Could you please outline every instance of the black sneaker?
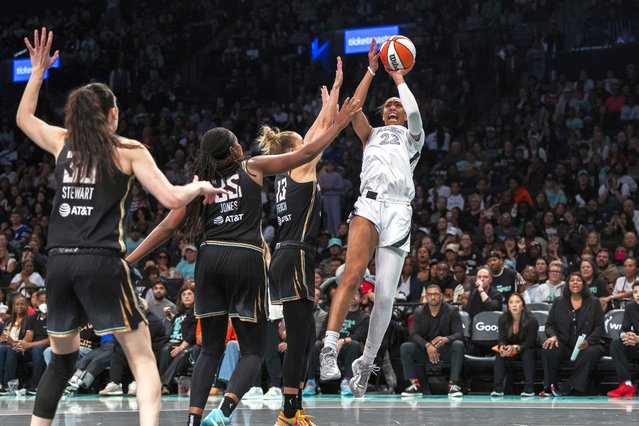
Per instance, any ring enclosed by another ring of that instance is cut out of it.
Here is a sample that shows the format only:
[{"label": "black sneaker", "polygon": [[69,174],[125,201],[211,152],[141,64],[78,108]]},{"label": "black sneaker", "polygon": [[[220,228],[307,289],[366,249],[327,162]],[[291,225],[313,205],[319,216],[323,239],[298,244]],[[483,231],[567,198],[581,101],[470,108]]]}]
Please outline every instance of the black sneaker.
[{"label": "black sneaker", "polygon": [[37,393],[37,389],[35,388],[30,388],[27,390],[27,394],[30,395],[35,396]]},{"label": "black sneaker", "polygon": [[448,396],[451,397],[462,397],[463,395],[462,388],[458,385],[450,382],[449,387]]},{"label": "black sneaker", "polygon": [[10,394],[9,390],[4,387],[4,386],[0,384],[0,396],[6,396]]},{"label": "black sneaker", "polygon": [[413,383],[404,390],[401,394],[402,397],[407,397],[422,396],[423,391],[421,386],[417,383]]}]

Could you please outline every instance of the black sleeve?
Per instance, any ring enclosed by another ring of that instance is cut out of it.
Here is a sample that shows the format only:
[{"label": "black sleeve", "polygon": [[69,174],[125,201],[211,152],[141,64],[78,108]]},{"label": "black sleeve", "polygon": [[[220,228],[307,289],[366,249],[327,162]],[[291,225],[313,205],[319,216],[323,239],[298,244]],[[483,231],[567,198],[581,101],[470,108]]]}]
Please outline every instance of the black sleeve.
[{"label": "black sleeve", "polygon": [[628,304],[624,311],[624,312],[621,329],[620,332],[626,332],[631,331],[632,326],[631,315],[631,314],[630,310],[634,307],[632,303]]},{"label": "black sleeve", "polygon": [[27,318],[25,332],[32,331],[35,335],[36,318],[38,314],[37,314],[30,316]]},{"label": "black sleeve", "polygon": [[537,344],[537,338],[539,329],[539,325],[538,321],[534,315],[529,315],[528,320],[526,326],[526,340],[519,345],[523,351],[525,349],[534,348]]},{"label": "black sleeve", "polygon": [[603,336],[605,332],[604,327],[604,315],[603,310],[599,301],[597,298],[591,298],[591,309],[593,310],[592,317],[592,321],[593,327],[591,333],[587,335],[586,339],[589,345],[596,345],[601,343]]},{"label": "black sleeve", "polygon": [[546,321],[545,328],[545,332],[547,337],[557,336],[556,321],[556,317],[558,306],[557,300],[551,305],[551,307]]},{"label": "black sleeve", "polygon": [[[456,340],[462,340],[463,336],[463,332],[461,318],[458,308],[455,307],[450,310],[450,326],[451,334],[447,337],[451,343]],[[442,306],[443,309],[446,306]]]},{"label": "black sleeve", "polygon": [[498,331],[499,335],[498,342],[499,345],[507,345],[508,343],[507,339],[506,318],[506,314],[504,313],[498,320]]},{"label": "black sleeve", "polygon": [[423,336],[424,331],[425,327],[424,321],[425,317],[424,312],[425,307],[423,306],[416,309],[413,315],[413,320],[411,328],[410,336],[410,340],[416,344],[421,348],[425,348],[426,342]]},{"label": "black sleeve", "polygon": [[486,311],[501,311],[502,307],[503,295],[495,289],[491,287],[492,294],[489,294],[489,298],[483,302]]}]

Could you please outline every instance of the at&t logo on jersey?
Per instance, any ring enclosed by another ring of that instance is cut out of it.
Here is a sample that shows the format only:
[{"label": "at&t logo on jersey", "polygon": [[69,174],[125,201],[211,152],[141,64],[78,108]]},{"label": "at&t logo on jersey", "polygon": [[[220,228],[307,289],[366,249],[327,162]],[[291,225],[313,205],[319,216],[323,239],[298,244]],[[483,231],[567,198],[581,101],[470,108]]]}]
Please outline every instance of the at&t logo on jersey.
[{"label": "at&t logo on jersey", "polygon": [[61,217],[67,217],[71,215],[74,216],[89,216],[92,214],[93,206],[71,206],[67,203],[62,203],[59,208],[59,213]]}]

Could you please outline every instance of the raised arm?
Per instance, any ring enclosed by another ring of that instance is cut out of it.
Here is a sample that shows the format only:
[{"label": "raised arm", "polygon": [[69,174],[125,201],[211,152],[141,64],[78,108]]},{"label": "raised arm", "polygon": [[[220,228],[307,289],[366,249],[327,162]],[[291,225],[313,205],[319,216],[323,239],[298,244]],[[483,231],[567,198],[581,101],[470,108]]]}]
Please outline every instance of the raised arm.
[{"label": "raised arm", "polygon": [[184,219],[186,208],[179,208],[170,212],[152,231],[134,251],[125,258],[130,263],[135,264],[142,258],[146,256],[170,238],[172,237],[175,232],[182,223]]},{"label": "raised arm", "polygon": [[411,135],[416,142],[423,138],[423,125],[417,101],[405,82],[404,77],[407,73],[411,71],[414,65],[410,67],[410,68],[396,71],[386,70],[393,79],[397,87],[402,105],[407,115],[408,127]]},{"label": "raised arm", "polygon": [[43,27],[41,31],[34,30],[33,46],[25,36],[24,41],[30,55],[32,71],[18,108],[16,119],[18,127],[34,142],[41,148],[57,157],[63,146],[66,133],[66,129],[50,125],[35,116],[39,93],[46,70],[58,59],[59,55],[57,50],[51,58],[50,51],[53,39],[53,32],[48,31]]},{"label": "raised arm", "polygon": [[118,152],[120,159],[120,164],[124,172],[128,174],[134,174],[143,186],[155,196],[162,205],[169,209],[176,209],[184,206],[199,195],[204,196],[204,204],[211,204],[218,193],[227,193],[222,189],[213,187],[210,182],[200,181],[196,175],[191,183],[180,186],[171,184],[166,177],[159,169],[148,150],[137,141],[121,138],[122,144],[136,145],[136,148],[119,148]]},{"label": "raised arm", "polygon": [[[337,67],[335,79],[330,95],[325,85],[321,87],[322,103],[322,108],[316,119],[311,127],[304,137],[304,141],[310,141],[314,139],[316,135],[323,133],[330,127],[334,120],[339,108],[339,93],[343,79],[342,64],[341,58],[337,57]],[[316,167],[322,156],[322,151],[311,161],[297,168],[292,171],[292,177],[299,182],[316,181]]]},{"label": "raised arm", "polygon": [[[368,56],[369,64],[366,71],[353,96],[354,98],[359,99],[360,102],[358,106],[361,110],[365,102],[371,83],[379,65],[379,47],[377,44],[375,39],[373,39],[369,49]],[[353,128],[364,145],[367,142],[372,129],[364,113],[360,111],[353,119]]]},{"label": "raised arm", "polygon": [[305,140],[312,140],[314,137],[316,132],[321,132],[328,128],[333,122],[338,110],[339,94],[343,79],[342,61],[340,57],[337,57],[337,67],[334,82],[330,94],[325,86],[321,86],[322,107],[316,119],[304,137]]},{"label": "raised arm", "polygon": [[262,177],[275,175],[293,169],[311,161],[327,147],[334,139],[351,121],[354,115],[362,109],[357,106],[359,100],[347,98],[337,115],[334,122],[326,131],[319,134],[302,148],[296,151],[278,155],[265,155],[252,158],[248,162],[247,169],[252,174],[255,181],[260,184],[262,183]]}]

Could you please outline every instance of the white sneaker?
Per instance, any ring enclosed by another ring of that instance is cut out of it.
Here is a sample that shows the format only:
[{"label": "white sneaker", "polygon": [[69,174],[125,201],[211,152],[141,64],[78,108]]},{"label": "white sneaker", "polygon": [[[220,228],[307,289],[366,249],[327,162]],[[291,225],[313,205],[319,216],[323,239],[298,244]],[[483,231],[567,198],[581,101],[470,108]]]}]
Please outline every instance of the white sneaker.
[{"label": "white sneaker", "polygon": [[123,392],[121,384],[115,384],[117,383],[109,382],[104,389],[99,392],[99,395],[104,396],[116,396],[123,395]]},{"label": "white sneaker", "polygon": [[137,390],[137,385],[135,381],[133,381],[129,384],[128,389],[128,395],[131,396],[136,396]]},{"label": "white sneaker", "polygon": [[319,358],[320,362],[320,380],[324,382],[325,381],[336,380],[341,377],[341,372],[338,366],[337,359],[337,354],[336,350],[329,347],[325,347],[321,349]]},{"label": "white sneaker", "polygon": [[280,388],[278,387],[271,387],[263,397],[264,399],[273,400],[278,399],[276,400],[282,399],[282,393]]},{"label": "white sneaker", "polygon": [[253,387],[249,389],[249,391],[241,398],[243,399],[250,400],[263,399],[264,396],[263,391],[261,387]]}]

